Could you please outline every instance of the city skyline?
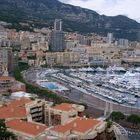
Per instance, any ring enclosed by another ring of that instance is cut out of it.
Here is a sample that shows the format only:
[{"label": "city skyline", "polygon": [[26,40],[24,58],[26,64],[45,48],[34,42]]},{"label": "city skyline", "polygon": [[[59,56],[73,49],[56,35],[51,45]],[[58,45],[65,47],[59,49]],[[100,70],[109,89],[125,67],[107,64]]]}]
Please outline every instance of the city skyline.
[{"label": "city skyline", "polygon": [[[70,6],[54,0],[51,6],[56,8],[58,2],[59,11],[60,16],[50,15],[55,18],[53,28],[51,23],[46,28],[45,25],[39,26],[32,26],[28,23],[21,22],[16,24],[17,27],[9,28],[9,22],[4,21],[0,21],[0,139],[15,140],[46,140],[63,140],[67,139],[72,140],[121,140],[125,139],[134,140],[139,140],[140,136],[140,60],[140,25],[134,21],[123,17],[112,17],[114,18],[100,16],[89,10],[84,10],[78,7]],[[78,32],[77,28],[87,28],[92,23],[91,29],[86,32]],[[65,22],[70,24],[77,22],[77,24],[72,24],[73,28],[65,28]],[[54,12],[54,8],[49,8],[46,4],[46,9]],[[65,18],[62,17],[66,9],[71,9],[65,14]],[[24,28],[18,30],[21,23]],[[30,29],[24,29],[29,24]],[[115,36],[119,32],[121,36]],[[71,17],[66,21],[67,16]],[[79,25],[84,23],[84,27]],[[106,35],[101,33],[105,31]],[[131,33],[131,37],[127,37]],[[87,22],[90,20],[91,16],[91,22]]]},{"label": "city skyline", "polygon": [[104,14],[108,16],[123,15],[124,15],[132,19],[134,19],[140,23],[140,19],[139,10],[140,12],[139,8],[140,2],[139,0],[132,0],[134,1],[130,0],[59,0],[59,1],[70,4],[93,10],[99,13],[100,14]]}]

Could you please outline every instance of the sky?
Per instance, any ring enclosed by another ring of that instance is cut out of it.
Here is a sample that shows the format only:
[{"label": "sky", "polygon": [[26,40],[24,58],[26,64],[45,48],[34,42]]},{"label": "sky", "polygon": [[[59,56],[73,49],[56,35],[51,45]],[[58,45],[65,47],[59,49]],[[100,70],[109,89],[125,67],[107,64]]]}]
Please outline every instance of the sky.
[{"label": "sky", "polygon": [[108,16],[123,15],[125,15],[129,17],[130,18],[137,20],[139,23],[140,21],[140,0],[59,0],[59,1],[70,4],[86,8],[94,10],[100,14],[104,14]]}]

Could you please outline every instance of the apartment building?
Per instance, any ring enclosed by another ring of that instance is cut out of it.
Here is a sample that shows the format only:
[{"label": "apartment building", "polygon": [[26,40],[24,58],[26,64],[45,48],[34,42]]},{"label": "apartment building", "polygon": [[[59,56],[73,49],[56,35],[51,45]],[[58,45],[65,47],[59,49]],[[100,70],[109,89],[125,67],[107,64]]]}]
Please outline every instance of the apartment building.
[{"label": "apartment building", "polygon": [[[75,117],[74,119],[68,122],[66,123],[68,124],[60,125],[56,126],[50,129],[50,135],[54,136],[55,140],[63,139],[68,140],[83,140],[81,139],[88,140],[106,140],[106,136],[105,132],[106,128],[106,123],[102,121],[96,119],[92,119],[79,117]],[[48,138],[49,140],[49,135]],[[50,139],[51,140],[51,136]]]},{"label": "apartment building", "polygon": [[10,88],[14,83],[15,79],[13,77],[7,76],[0,76],[0,88]]},{"label": "apartment building", "polygon": [[23,37],[20,42],[21,44],[21,49],[24,50],[30,49],[31,45],[31,43],[29,37]]},{"label": "apartment building", "polygon": [[80,105],[65,103],[61,103],[63,104],[53,106],[51,107],[46,108],[45,115],[46,116],[45,119],[45,123],[49,126],[54,125],[52,126],[57,125],[61,125],[65,124],[70,120],[76,117],[77,116],[82,116],[82,112],[85,110],[84,106]]},{"label": "apartment building", "polygon": [[65,40],[66,49],[68,50],[72,50],[70,49],[77,47],[79,43],[79,41],[77,40]]},{"label": "apartment building", "polygon": [[50,51],[55,52],[63,52],[65,49],[64,32],[62,30],[62,20],[60,19],[56,19],[54,23],[54,29],[51,33],[50,38],[50,44],[49,42],[50,46]]},{"label": "apartment building", "polygon": [[44,111],[45,101],[43,100],[38,99],[34,100],[31,102],[25,105],[26,111],[28,115],[27,116],[28,121],[32,121],[42,123],[44,123]]},{"label": "apartment building", "polygon": [[73,52],[58,52],[54,53],[48,52],[50,53],[46,53],[46,63],[51,66],[52,65],[62,65],[60,66],[64,65],[62,66],[68,66],[73,65],[79,62],[80,58],[80,57],[79,53]]},{"label": "apartment building", "polygon": [[7,125],[9,131],[11,131],[16,135],[18,140],[51,140],[79,140],[83,139],[88,140],[113,140],[114,137],[113,128],[108,134],[107,129],[106,122],[96,119],[86,118],[85,116],[83,117],[84,106],[80,105],[65,103],[60,104],[58,105],[52,106],[52,104],[47,103],[43,100],[38,99],[32,100],[28,98],[19,98],[14,100],[13,100],[6,104],[0,107],[0,119],[5,119],[6,121],[6,127]]},{"label": "apartment building", "polygon": [[132,46],[126,49],[123,49],[122,54],[122,60],[123,64],[126,64],[132,66],[140,66],[140,47],[138,43],[134,43],[130,45]]},{"label": "apartment building", "polygon": [[90,46],[80,45],[76,46],[78,47],[72,48],[72,52],[77,52],[80,56],[80,58],[79,63],[84,66],[85,65],[86,66],[87,65],[89,61],[88,56],[86,53],[86,48]]},{"label": "apartment building", "polygon": [[5,32],[5,29],[0,29],[0,39],[6,39],[7,38],[7,34],[8,34],[6,30]]},{"label": "apartment building", "polygon": [[11,92],[22,91],[26,91],[26,87],[25,84],[15,80],[13,77],[7,76],[0,76],[0,93],[3,93],[11,91]]},{"label": "apartment building", "polygon": [[99,64],[103,65],[104,64],[108,66],[109,65],[121,65],[121,63],[120,58],[122,57],[121,53],[120,48],[116,47],[113,45],[105,43],[98,43],[100,44],[95,44],[91,47],[87,47],[86,50],[86,52],[89,57],[89,59],[90,63],[95,64]]},{"label": "apartment building", "polygon": [[1,107],[0,108],[0,119],[10,120],[15,119],[27,119],[27,114],[25,106],[27,103],[32,102],[32,100],[27,98],[19,98],[21,99],[14,100],[8,103],[9,104],[5,104]]},{"label": "apartment building", "polygon": [[32,43],[31,46],[32,50],[35,51],[41,50],[44,51],[44,52],[49,50],[49,45],[47,41],[43,43],[38,42]]},{"label": "apartment building", "polygon": [[110,59],[116,56],[120,57],[120,48],[116,47],[116,46],[105,43],[101,43],[99,44],[95,44],[91,47],[88,47],[86,51],[87,51],[88,54],[93,53],[98,53],[100,55],[105,57],[105,58],[109,57],[107,58]]},{"label": "apartment building", "polygon": [[24,119],[29,121],[30,122],[35,121],[33,122],[38,122],[43,123],[44,121],[44,107],[45,101],[43,100],[38,99],[32,100],[28,98],[18,98],[20,99],[13,100],[7,104],[2,106],[1,108],[0,106],[0,119],[4,119],[8,120],[15,119]]},{"label": "apartment building", "polygon": [[129,46],[129,40],[125,39],[120,39],[116,42],[118,47],[124,48],[128,48]]},{"label": "apartment building", "polygon": [[39,123],[31,122],[21,121],[23,120],[12,119],[14,120],[10,120],[6,122],[6,126],[8,127],[8,130],[13,132],[17,137],[16,136],[17,140],[45,140],[47,139],[47,135],[46,137],[45,133],[47,130],[47,126],[44,125]]},{"label": "apartment building", "polygon": [[51,48],[49,49],[54,52],[63,52],[65,49],[64,35],[63,31],[52,31],[51,35],[50,44]]},{"label": "apartment building", "polygon": [[9,72],[13,70],[15,66],[14,60],[14,56],[11,48],[7,48],[3,47],[5,48],[0,48],[0,73],[2,73],[6,70],[10,71]]}]

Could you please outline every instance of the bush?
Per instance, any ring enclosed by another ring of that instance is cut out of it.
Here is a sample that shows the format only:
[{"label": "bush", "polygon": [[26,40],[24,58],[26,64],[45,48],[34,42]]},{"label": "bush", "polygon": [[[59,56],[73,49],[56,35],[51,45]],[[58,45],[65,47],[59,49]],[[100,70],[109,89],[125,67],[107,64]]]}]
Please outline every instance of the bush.
[{"label": "bush", "polygon": [[121,112],[112,112],[111,115],[112,120],[121,120],[125,119],[125,115]]},{"label": "bush", "polygon": [[133,126],[135,126],[139,124],[140,124],[140,117],[138,115],[134,114],[131,115],[127,117],[127,121],[133,124]]}]

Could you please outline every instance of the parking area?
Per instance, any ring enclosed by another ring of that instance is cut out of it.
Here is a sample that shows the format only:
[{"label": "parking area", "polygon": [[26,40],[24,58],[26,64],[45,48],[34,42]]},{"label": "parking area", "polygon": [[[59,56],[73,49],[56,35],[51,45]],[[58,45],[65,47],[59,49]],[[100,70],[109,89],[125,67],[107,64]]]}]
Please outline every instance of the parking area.
[{"label": "parking area", "polygon": [[128,133],[129,140],[140,140],[140,130],[135,130],[126,128],[126,129]]}]

